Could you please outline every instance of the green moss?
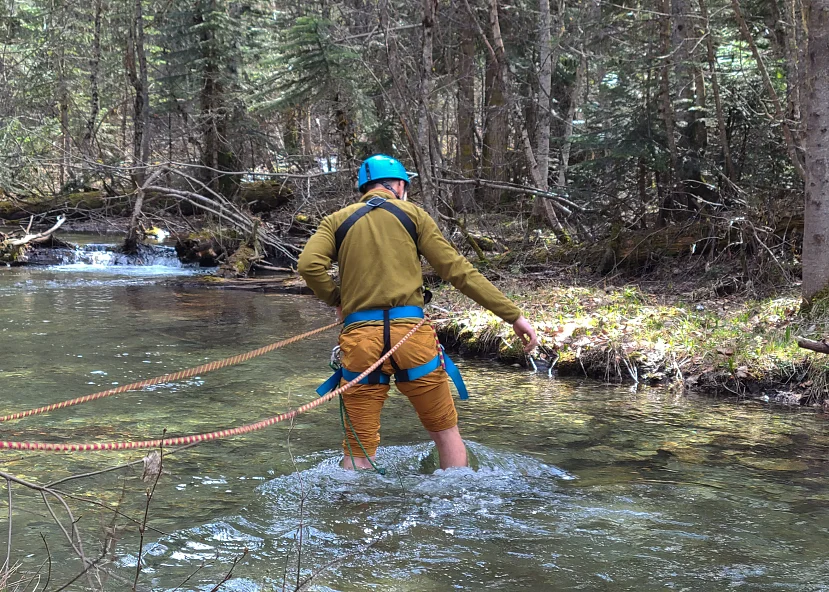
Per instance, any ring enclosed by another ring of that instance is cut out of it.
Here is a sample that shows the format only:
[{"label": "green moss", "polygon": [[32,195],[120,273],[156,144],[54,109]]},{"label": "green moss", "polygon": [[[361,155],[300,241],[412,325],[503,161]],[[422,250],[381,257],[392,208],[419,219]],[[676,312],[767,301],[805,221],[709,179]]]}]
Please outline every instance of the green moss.
[{"label": "green moss", "polygon": [[68,206],[87,209],[101,209],[105,206],[105,202],[102,196],[102,192],[99,190],[67,194],[64,198],[65,202]]},{"label": "green moss", "polygon": [[189,233],[186,238],[191,241],[200,242],[213,240],[222,241],[241,241],[244,237],[240,232],[235,229],[231,229],[218,227],[204,227],[201,230]]},{"label": "green moss", "polygon": [[[561,374],[584,374],[606,380],[631,381],[634,367],[640,380],[668,380],[700,376],[709,377],[707,386],[719,386],[729,381],[728,387],[735,392],[737,383],[772,384],[779,381],[780,387],[807,393],[814,400],[824,397],[829,390],[823,386],[829,383],[829,364],[803,361],[821,358],[819,354],[808,354],[797,346],[794,334],[819,340],[829,333],[829,299],[818,300],[823,311],[814,308],[808,317],[798,316],[800,296],[796,290],[774,298],[754,299],[737,298],[689,302],[684,297],[646,293],[634,285],[616,288],[549,286],[522,293],[513,281],[500,286],[518,305],[537,330],[544,351],[549,354],[556,348],[559,358],[556,365]],[[458,311],[437,327],[442,338],[469,353],[495,357],[509,363],[522,360],[523,353],[511,327],[478,308],[455,290],[438,287],[433,289],[435,304],[443,309]],[[798,376],[798,381],[792,385],[791,376]]]},{"label": "green moss", "polygon": [[224,278],[246,277],[250,271],[256,255],[255,250],[243,243],[227,260],[220,268],[219,272]]},{"label": "green moss", "polygon": [[282,181],[259,181],[255,182],[242,184],[239,193],[241,201],[250,205],[252,211],[257,212],[262,212],[271,210],[282,206],[286,204],[293,198],[293,194],[290,188]]},{"label": "green moss", "polygon": [[8,219],[11,218],[13,214],[20,209],[12,202],[7,200],[0,200],[0,218]]}]

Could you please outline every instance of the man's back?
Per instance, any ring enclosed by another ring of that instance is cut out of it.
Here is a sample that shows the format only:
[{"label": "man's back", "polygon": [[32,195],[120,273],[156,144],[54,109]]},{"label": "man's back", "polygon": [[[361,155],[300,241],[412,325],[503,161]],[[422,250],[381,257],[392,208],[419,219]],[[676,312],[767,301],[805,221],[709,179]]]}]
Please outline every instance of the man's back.
[{"label": "man's back", "polygon": [[[520,310],[487,280],[444,238],[433,219],[422,209],[407,201],[394,199],[391,192],[378,188],[365,194],[360,203],[348,206],[323,219],[316,233],[309,240],[299,260],[299,272],[316,295],[331,306],[341,306],[344,316],[360,310],[406,306],[423,306],[421,269],[418,252],[424,256],[442,279],[449,282],[464,294],[510,323],[520,317]],[[374,196],[386,198],[413,221],[418,239],[417,246],[402,223],[391,213],[378,208],[364,216],[350,228],[337,254],[335,234],[340,225]],[[333,260],[339,260],[341,287],[337,288],[327,273]]]}]

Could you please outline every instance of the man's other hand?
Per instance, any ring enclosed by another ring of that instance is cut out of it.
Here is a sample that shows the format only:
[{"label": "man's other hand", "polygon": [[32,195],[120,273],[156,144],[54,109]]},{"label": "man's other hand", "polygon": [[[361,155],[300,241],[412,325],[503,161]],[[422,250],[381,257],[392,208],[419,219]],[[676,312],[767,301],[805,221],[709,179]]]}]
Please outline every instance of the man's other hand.
[{"label": "man's other hand", "polygon": [[513,330],[522,342],[524,352],[529,353],[538,346],[538,338],[534,329],[524,316],[520,316],[513,324]]}]

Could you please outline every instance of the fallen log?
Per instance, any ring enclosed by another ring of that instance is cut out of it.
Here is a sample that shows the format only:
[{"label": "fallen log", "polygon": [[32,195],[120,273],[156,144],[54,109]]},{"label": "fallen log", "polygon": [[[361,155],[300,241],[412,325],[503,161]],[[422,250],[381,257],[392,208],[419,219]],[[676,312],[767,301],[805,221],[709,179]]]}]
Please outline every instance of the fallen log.
[{"label": "fallen log", "polygon": [[797,343],[799,347],[820,353],[829,354],[829,344],[826,339],[818,341],[808,339],[801,337],[797,337]]},{"label": "fallen log", "polygon": [[0,233],[0,262],[9,264],[14,263],[18,263],[24,260],[24,253],[31,245],[49,240],[54,232],[58,230],[66,220],[65,216],[60,216],[57,221],[52,227],[45,231],[31,234],[32,219],[30,219],[29,225],[23,230],[23,236],[7,235]]},{"label": "fallen log", "polygon": [[55,224],[47,230],[41,233],[29,234],[31,223],[23,237],[6,239],[5,243],[11,247],[18,247],[26,245],[32,242],[39,242],[47,239],[56,231],[61,227],[66,220],[66,216],[59,216]]}]

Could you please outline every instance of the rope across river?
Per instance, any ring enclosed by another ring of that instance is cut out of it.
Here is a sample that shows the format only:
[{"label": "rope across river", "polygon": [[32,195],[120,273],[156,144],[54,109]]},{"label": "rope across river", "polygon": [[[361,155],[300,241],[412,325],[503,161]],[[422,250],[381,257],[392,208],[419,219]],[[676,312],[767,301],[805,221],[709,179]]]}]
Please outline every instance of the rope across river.
[{"label": "rope across river", "polygon": [[[423,318],[397,343],[387,352],[357,377],[327,394],[291,411],[253,423],[233,428],[206,433],[160,439],[130,442],[75,443],[57,443],[0,441],[0,449],[65,452],[127,450],[177,446],[203,442],[232,437],[260,430],[280,422],[292,419],[338,396],[353,386],[383,364],[404,342],[408,340],[428,318]],[[67,401],[0,418],[3,422],[81,403],[154,384],[181,379],[236,364],[335,327],[341,323],[335,323],[256,350],[172,374],[165,375]]]},{"label": "rope across river", "polygon": [[214,371],[223,368],[241,363],[312,336],[334,328],[342,324],[338,322],[244,353],[191,368],[124,385],[111,389],[17,413],[10,414],[0,417],[0,422],[15,420],[64,408],[84,403],[118,394],[168,382],[173,382]]}]

